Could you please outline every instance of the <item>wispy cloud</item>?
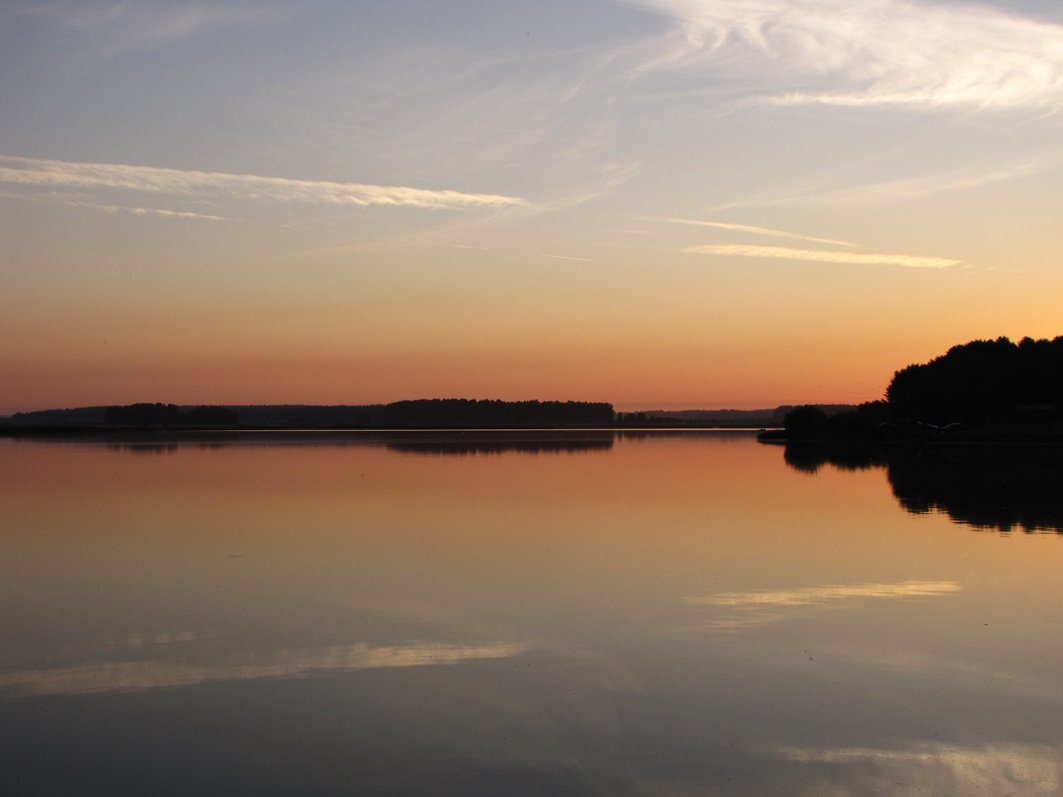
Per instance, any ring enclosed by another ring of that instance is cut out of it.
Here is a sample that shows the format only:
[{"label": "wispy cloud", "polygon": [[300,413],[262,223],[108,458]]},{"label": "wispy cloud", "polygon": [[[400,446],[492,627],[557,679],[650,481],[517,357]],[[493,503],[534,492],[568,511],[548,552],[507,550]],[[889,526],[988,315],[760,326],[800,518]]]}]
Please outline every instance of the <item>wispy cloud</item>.
[{"label": "wispy cloud", "polygon": [[982,5],[923,4],[899,0],[804,0],[627,0],[633,4],[659,11],[677,20],[683,36],[671,40],[651,65],[653,69],[740,65],[747,76],[751,74],[762,84],[754,89],[771,102],[789,105],[812,103],[851,106],[904,105],[928,109],[962,106],[973,108],[1058,108],[1063,106],[1063,25],[1030,19]]},{"label": "wispy cloud", "polygon": [[888,793],[900,796],[934,793],[1036,795],[1059,794],[1063,783],[1063,751],[1056,747],[1015,743],[988,744],[981,747],[967,747],[930,741],[913,743],[899,748],[848,747],[824,748],[779,747],[767,752],[774,757],[793,762],[844,767],[831,778],[846,793],[879,793],[883,784],[889,784]]},{"label": "wispy cloud", "polygon": [[63,199],[61,203],[75,207],[83,207],[101,210],[108,213],[126,213],[143,216],[147,215],[165,218],[198,220],[205,221],[223,221],[224,217],[216,215],[187,211],[178,211],[165,209],[117,205],[111,204],[105,205],[68,199]]},{"label": "wispy cloud", "polygon": [[129,661],[95,662],[70,666],[0,672],[0,695],[7,692],[16,697],[51,694],[75,694],[192,685],[213,681],[230,681],[269,678],[300,678],[328,672],[438,665],[454,665],[462,662],[512,657],[524,651],[524,646],[504,643],[476,646],[466,646],[429,643],[411,643],[391,646],[370,646],[363,644],[312,649],[284,650],[269,654],[249,655],[246,661],[222,664],[202,664],[182,662],[171,658]]},{"label": "wispy cloud", "polygon": [[599,262],[597,260],[590,258],[571,256],[548,254],[544,256],[551,259],[579,262],[588,262],[586,263]]},{"label": "wispy cloud", "polygon": [[952,581],[908,581],[896,583],[871,583],[847,585],[829,585],[791,590],[776,590],[716,593],[709,595],[687,597],[684,602],[691,605],[721,607],[725,610],[723,614],[713,618],[708,624],[699,626],[698,629],[731,630],[759,626],[786,619],[788,610],[811,607],[820,608],[871,599],[904,599],[941,596],[960,591],[963,587]]},{"label": "wispy cloud", "polygon": [[4,156],[0,156],[0,183],[55,188],[101,190],[107,189],[238,200],[269,200],[370,206],[374,205],[409,206],[423,208],[498,207],[528,204],[521,198],[489,194],[473,194],[450,190],[435,190],[401,186],[385,186],[335,182],[299,180],[274,177],[115,164],[83,163]]},{"label": "wispy cloud", "polygon": [[859,245],[854,243],[832,239],[822,238],[757,226],[679,218],[665,217],[648,217],[648,220],[677,224],[708,227],[741,232],[747,232],[758,235],[796,239],[819,243],[858,248],[863,248]]},{"label": "wispy cloud", "polygon": [[960,264],[960,260],[942,258],[892,254],[859,253],[798,249],[783,247],[731,244],[689,246],[681,250],[687,253],[704,254],[716,256],[735,256],[757,258],[780,259],[858,265],[892,265],[913,268],[923,268],[940,269]]}]

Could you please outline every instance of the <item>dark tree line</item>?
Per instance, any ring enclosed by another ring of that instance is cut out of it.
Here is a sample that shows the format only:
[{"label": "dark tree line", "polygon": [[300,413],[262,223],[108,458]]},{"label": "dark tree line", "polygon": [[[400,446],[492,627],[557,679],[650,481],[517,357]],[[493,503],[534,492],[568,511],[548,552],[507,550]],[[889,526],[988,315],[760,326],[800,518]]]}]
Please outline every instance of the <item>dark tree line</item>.
[{"label": "dark tree line", "polygon": [[616,422],[612,404],[602,402],[473,400],[469,399],[424,399],[373,405],[269,405],[183,406],[166,403],[138,403],[129,405],[40,411],[16,414],[12,420],[18,428],[69,428],[77,424],[92,428],[121,427],[133,428],[214,427],[249,427],[315,429],[447,428],[493,428],[610,427]]},{"label": "dark tree line", "polygon": [[992,424],[1022,424],[1063,420],[1063,335],[1052,340],[1024,338],[1017,345],[1004,336],[994,340],[980,340],[953,347],[947,353],[925,364],[912,364],[896,372],[886,390],[884,400],[864,403],[852,411],[832,413],[810,404],[790,410],[783,421],[787,438],[793,440],[844,440],[886,438],[915,438],[964,433],[954,427],[979,427]]},{"label": "dark tree line", "polygon": [[890,413],[886,403],[882,401],[861,403],[855,410],[835,411],[829,412],[819,405],[806,405],[794,408],[786,414],[783,423],[787,439],[794,440],[836,439],[845,440],[869,438],[875,436],[881,425],[889,420]]},{"label": "dark tree line", "polygon": [[454,399],[425,399],[401,401],[385,405],[373,420],[379,426],[397,428],[423,427],[430,428],[483,427],[555,427],[578,426],[600,427],[612,425],[615,417],[612,404],[599,402],[517,401]]},{"label": "dark tree line", "polygon": [[150,403],[137,403],[131,405],[111,406],[106,409],[104,415],[104,423],[109,426],[152,427],[196,426],[236,426],[239,421],[238,413],[230,408],[222,406],[200,406],[186,411],[174,404]]},{"label": "dark tree line", "polygon": [[953,347],[945,354],[925,364],[908,366],[896,372],[886,391],[886,399],[892,414],[900,418],[914,418],[934,424],[957,422],[975,424],[1057,419],[1063,404],[1063,336],[1050,340],[1036,340],[1026,337],[1017,344],[1004,337],[991,341],[980,340]]}]

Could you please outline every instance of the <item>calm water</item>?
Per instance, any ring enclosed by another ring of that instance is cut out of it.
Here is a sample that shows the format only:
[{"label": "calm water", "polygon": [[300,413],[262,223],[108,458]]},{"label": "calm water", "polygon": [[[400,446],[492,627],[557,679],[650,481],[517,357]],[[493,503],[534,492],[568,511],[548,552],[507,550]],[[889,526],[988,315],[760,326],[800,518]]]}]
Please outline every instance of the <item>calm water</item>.
[{"label": "calm water", "polygon": [[1063,789],[1063,553],[1060,471],[1052,457],[1029,456],[1002,463],[972,452],[834,457],[758,444],[746,433],[537,435],[267,436],[147,444],[0,440],[0,794],[583,794],[672,795],[1059,794]]}]

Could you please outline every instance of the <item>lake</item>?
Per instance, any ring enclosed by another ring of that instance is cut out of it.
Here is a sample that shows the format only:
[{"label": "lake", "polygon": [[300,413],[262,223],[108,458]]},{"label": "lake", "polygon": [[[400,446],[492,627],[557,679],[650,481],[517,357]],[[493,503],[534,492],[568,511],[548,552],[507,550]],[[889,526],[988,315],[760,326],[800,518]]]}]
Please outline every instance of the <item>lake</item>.
[{"label": "lake", "polygon": [[110,794],[1037,795],[1063,792],[1063,482],[1056,454],[968,449],[833,454],[758,444],[747,431],[698,432],[227,434],[152,440],[0,440],[0,794]]}]

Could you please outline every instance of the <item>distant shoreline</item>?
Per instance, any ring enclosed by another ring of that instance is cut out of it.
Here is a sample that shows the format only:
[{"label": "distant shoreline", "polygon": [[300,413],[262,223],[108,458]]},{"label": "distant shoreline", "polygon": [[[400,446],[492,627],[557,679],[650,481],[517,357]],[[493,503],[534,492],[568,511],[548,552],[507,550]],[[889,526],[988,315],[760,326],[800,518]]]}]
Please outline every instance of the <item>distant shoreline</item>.
[{"label": "distant shoreline", "polygon": [[176,438],[215,437],[224,435],[337,434],[412,433],[446,433],[472,435],[478,434],[513,433],[536,435],[547,434],[671,432],[724,431],[759,433],[776,429],[776,427],[733,425],[658,425],[640,427],[624,426],[462,426],[352,427],[308,426],[160,427],[155,426],[129,427],[94,425],[54,425],[20,426],[0,424],[0,437],[23,438],[58,437],[150,438],[155,437]]},{"label": "distant shoreline", "polygon": [[690,429],[723,428],[763,429],[778,428],[789,407],[753,410],[703,410],[615,412],[611,403],[571,401],[510,401],[475,399],[419,399],[372,405],[180,405],[157,403],[84,407],[19,413],[0,420],[0,436],[90,435],[100,433],[152,434],[162,432],[217,431],[324,430],[378,431],[412,429],[439,430],[468,429]]}]

